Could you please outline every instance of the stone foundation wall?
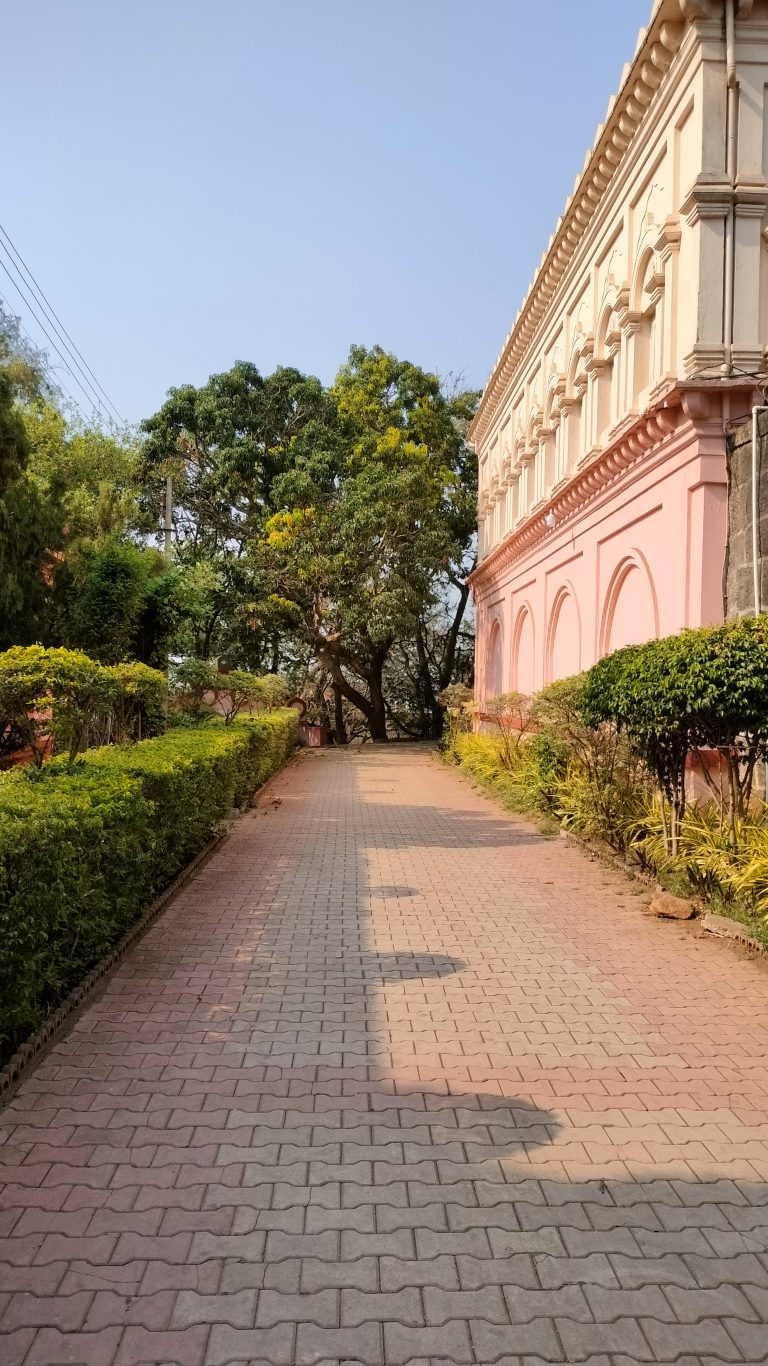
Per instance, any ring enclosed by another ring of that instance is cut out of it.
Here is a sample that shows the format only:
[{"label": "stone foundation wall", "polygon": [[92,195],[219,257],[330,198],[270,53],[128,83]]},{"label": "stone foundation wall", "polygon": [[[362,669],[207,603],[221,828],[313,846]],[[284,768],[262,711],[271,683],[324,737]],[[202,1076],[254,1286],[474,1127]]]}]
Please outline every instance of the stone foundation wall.
[{"label": "stone foundation wall", "polygon": [[[750,418],[729,435],[727,446],[728,484],[728,538],[726,558],[724,591],[725,613],[727,617],[751,615],[754,611],[752,552],[751,467],[751,445],[752,431]],[[759,549],[762,610],[768,610],[768,411],[758,413],[758,467]]]}]

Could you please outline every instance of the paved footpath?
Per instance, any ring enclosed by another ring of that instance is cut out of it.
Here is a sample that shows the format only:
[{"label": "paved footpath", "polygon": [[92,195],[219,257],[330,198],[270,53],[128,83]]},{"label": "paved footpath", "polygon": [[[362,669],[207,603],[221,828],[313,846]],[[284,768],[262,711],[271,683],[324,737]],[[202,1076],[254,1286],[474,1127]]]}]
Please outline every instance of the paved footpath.
[{"label": "paved footpath", "polygon": [[2,1365],[181,1366],[478,1363],[713,1364],[768,1360],[768,972],[723,946],[645,917],[635,888],[571,848],[507,816],[418,746],[309,754],[282,774],[230,839],[124,962],[106,989],[0,1113],[0,1361]]}]

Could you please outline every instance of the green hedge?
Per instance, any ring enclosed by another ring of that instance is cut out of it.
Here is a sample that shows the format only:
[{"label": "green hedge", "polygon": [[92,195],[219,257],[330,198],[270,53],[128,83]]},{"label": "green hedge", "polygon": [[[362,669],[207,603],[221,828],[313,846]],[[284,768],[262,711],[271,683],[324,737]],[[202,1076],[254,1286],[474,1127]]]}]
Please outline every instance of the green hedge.
[{"label": "green hedge", "polygon": [[214,720],[199,728],[173,729],[161,737],[131,745],[107,747],[86,752],[71,766],[58,759],[40,769],[17,770],[0,778],[0,1056],[7,1056],[124,933],[154,897],[211,838],[217,826],[285,761],[295,744],[296,712],[288,708],[226,724]]}]

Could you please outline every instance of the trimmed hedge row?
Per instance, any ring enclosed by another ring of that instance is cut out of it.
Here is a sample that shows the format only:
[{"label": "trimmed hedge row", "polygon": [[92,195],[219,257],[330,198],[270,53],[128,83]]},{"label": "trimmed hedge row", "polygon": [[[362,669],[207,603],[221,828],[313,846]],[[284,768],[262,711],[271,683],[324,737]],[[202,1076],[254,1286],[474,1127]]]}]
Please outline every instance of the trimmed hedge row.
[{"label": "trimmed hedge row", "polygon": [[152,900],[208,841],[233,807],[245,805],[254,791],[283,764],[295,745],[296,712],[290,708],[224,724],[214,720],[202,727],[172,729],[160,737],[134,744],[87,751],[72,765],[57,759],[40,770],[29,768],[8,773],[0,781],[0,1057],[7,1056],[120,938]]}]

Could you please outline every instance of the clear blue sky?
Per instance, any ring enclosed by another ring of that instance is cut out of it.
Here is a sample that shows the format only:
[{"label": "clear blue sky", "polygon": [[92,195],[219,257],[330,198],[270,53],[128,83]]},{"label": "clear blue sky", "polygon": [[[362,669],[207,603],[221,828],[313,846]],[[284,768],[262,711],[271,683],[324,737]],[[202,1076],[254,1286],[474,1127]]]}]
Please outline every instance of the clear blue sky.
[{"label": "clear blue sky", "polygon": [[[132,422],[154,412],[173,383],[198,383],[242,357],[266,371],[290,363],[329,381],[353,343],[379,344],[440,373],[462,372],[470,384],[482,385],[501,345],[650,8],[650,0],[271,0],[0,0],[0,86],[5,114],[0,218],[118,409]],[[35,334],[35,325],[0,271],[0,290]]]}]

